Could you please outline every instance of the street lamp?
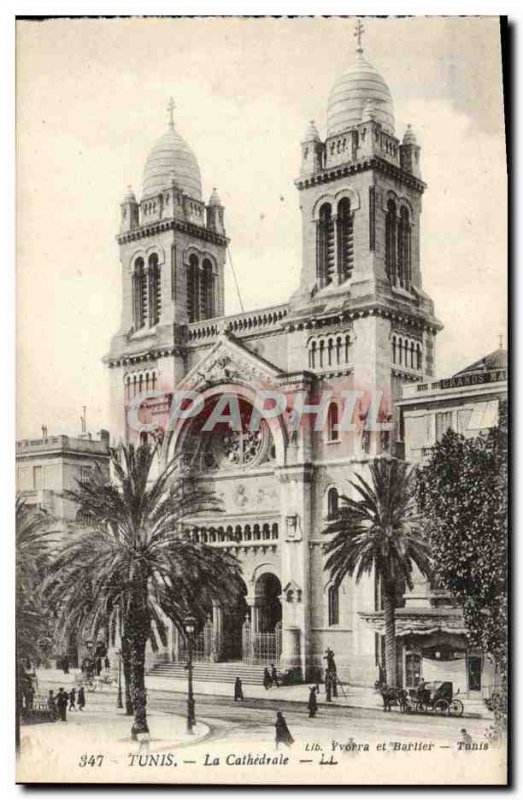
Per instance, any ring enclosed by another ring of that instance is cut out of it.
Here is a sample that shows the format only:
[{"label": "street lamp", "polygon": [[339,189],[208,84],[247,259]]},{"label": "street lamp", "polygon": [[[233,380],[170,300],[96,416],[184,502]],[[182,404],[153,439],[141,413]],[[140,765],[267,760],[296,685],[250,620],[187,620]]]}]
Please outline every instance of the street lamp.
[{"label": "street lamp", "polygon": [[188,688],[187,711],[187,732],[192,735],[195,722],[195,714],[193,688],[193,665],[192,661],[193,651],[193,638],[196,627],[196,620],[193,616],[189,615],[185,619],[183,625],[187,637],[188,649],[188,661],[186,668],[188,671]]},{"label": "street lamp", "polygon": [[121,673],[121,650],[117,650],[118,660],[118,683],[117,704],[117,708],[122,710],[123,706],[122,694]]}]

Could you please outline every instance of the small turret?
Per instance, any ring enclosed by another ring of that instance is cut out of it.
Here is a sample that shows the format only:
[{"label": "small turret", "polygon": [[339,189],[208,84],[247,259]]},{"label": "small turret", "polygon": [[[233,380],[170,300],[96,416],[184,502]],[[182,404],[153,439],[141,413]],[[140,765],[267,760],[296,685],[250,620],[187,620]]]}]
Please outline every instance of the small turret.
[{"label": "small turret", "polygon": [[400,148],[400,162],[401,168],[408,172],[416,177],[421,178],[420,159],[420,147],[410,124],[408,124]]},{"label": "small turret", "polygon": [[206,211],[207,213],[207,227],[216,232],[223,235],[225,234],[224,223],[224,207],[221,203],[216,188],[213,188]]},{"label": "small turret", "polygon": [[311,175],[321,170],[323,166],[323,158],[324,146],[321,140],[316,126],[314,121],[310,121],[307,127],[304,138],[301,143],[302,151],[302,159],[301,176]]},{"label": "small turret", "polygon": [[139,207],[135,196],[131,186],[128,186],[127,192],[121,205],[121,217],[120,232],[127,232],[139,226]]}]

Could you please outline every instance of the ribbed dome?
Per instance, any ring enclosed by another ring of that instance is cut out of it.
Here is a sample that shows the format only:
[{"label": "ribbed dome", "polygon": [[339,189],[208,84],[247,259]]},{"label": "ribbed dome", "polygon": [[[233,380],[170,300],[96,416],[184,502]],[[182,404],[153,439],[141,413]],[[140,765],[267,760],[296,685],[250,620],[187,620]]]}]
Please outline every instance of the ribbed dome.
[{"label": "ribbed dome", "polygon": [[144,170],[142,190],[142,199],[149,196],[155,195],[170,187],[174,181],[181,190],[191,197],[198,200],[202,199],[201,177],[199,167],[195,155],[181,136],[176,131],[173,123],[170,123],[167,131],[155,145],[148,156]]},{"label": "ribbed dome", "polygon": [[327,119],[327,136],[343,131],[361,122],[364,109],[368,100],[372,101],[373,111],[373,118],[382,125],[387,132],[394,134],[394,111],[391,93],[386,83],[373,66],[358,51],[355,62],[338,78],[331,91],[328,102]]}]

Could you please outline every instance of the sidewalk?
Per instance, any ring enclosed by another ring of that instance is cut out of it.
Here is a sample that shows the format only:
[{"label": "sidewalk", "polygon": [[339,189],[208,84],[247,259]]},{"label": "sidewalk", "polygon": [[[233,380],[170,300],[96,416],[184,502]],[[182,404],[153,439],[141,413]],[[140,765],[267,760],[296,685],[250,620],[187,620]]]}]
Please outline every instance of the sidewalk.
[{"label": "sidewalk", "polygon": [[[343,685],[343,692],[338,688],[338,698],[334,698],[330,704],[326,702],[322,685],[317,696],[318,704],[349,708],[357,708],[379,710],[383,710],[383,703],[380,695],[372,688]],[[267,689],[260,685],[243,683],[243,692],[245,700],[279,700],[307,704],[309,683]],[[186,695],[188,681],[170,677],[146,675],[146,686],[151,690],[169,692]],[[220,682],[194,681],[194,695],[207,695],[233,699],[233,685]],[[472,700],[463,695],[459,697],[464,705],[464,717],[492,719],[493,715],[481,700]],[[71,674],[66,676],[59,669],[38,670],[40,683],[46,683],[62,685],[71,684],[75,677]],[[104,692],[111,691],[104,688]]]}]

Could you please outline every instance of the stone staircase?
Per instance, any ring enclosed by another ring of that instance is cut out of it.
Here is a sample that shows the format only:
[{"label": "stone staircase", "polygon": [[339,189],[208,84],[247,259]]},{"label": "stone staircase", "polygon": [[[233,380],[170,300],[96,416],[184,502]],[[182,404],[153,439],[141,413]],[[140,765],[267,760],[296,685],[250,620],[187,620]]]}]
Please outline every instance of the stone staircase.
[{"label": "stone staircase", "polygon": [[[195,681],[226,683],[233,684],[236,677],[240,677],[241,681],[246,684],[263,685],[264,664],[258,665],[253,665],[240,662],[195,662],[193,668],[193,676]],[[163,662],[156,665],[147,672],[151,675],[182,680],[187,680],[187,671],[185,667],[185,662]]]}]

